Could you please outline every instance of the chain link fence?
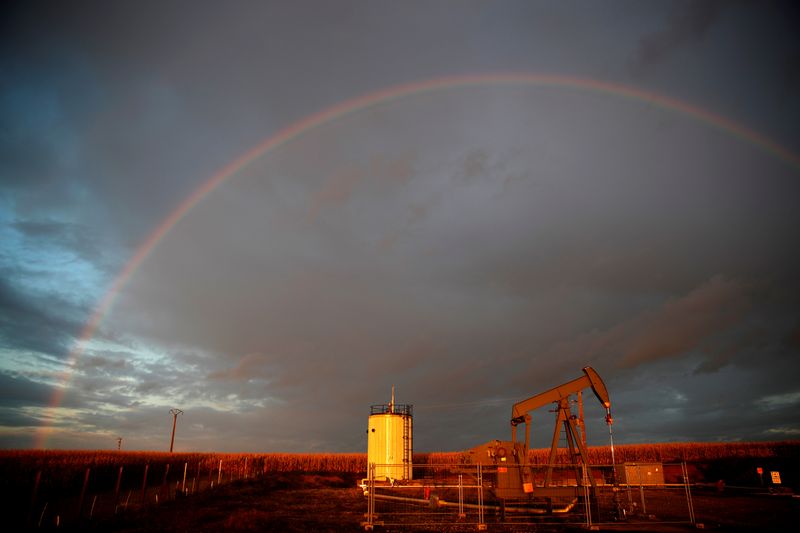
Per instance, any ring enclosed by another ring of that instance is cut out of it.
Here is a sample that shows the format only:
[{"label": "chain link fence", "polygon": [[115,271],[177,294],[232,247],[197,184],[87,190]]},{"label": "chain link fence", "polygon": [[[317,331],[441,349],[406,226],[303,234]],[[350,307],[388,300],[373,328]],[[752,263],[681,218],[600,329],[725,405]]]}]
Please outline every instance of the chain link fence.
[{"label": "chain link fence", "polygon": [[695,520],[691,494],[685,464],[626,463],[615,467],[610,465],[594,465],[586,467],[573,465],[515,465],[445,464],[413,465],[413,480],[376,479],[375,472],[381,465],[369,464],[368,476],[361,484],[367,501],[364,528],[371,531],[375,526],[441,529],[460,525],[467,529],[485,530],[491,525],[518,526],[554,525],[593,526],[624,523],[676,523],[693,524]]}]

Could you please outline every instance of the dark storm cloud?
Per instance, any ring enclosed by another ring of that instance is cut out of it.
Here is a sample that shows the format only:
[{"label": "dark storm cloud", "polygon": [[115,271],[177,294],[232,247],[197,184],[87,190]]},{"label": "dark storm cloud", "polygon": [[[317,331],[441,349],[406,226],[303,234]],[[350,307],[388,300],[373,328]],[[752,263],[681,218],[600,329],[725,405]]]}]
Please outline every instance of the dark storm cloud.
[{"label": "dark storm cloud", "polygon": [[[0,408],[0,425],[4,427],[18,428],[21,427],[35,427],[39,425],[41,421],[37,418],[24,413],[19,410],[19,406],[11,404],[10,407],[6,407]],[[14,441],[4,443],[4,447],[13,448],[23,448],[30,445],[27,437],[23,441],[15,443]]]},{"label": "dark storm cloud", "polygon": [[[324,143],[311,134],[305,140],[315,157],[307,162],[265,161],[239,177],[176,229],[169,247],[160,248],[128,288],[127,305],[158,310],[159,318],[146,333],[167,342],[204,345],[220,355],[206,381],[196,385],[218,402],[265,399],[267,406],[254,408],[264,417],[285,420],[293,413],[312,413],[318,404],[331,405],[331,429],[319,428],[318,438],[344,446],[334,433],[357,435],[360,407],[380,399],[393,381],[416,405],[461,404],[510,395],[519,399],[569,378],[589,362],[607,376],[630,367],[646,373],[655,363],[680,361],[707,351],[694,365],[709,375],[741,362],[744,343],[727,351],[732,333],[765,308],[763,284],[778,287],[790,278],[797,256],[779,243],[793,233],[788,196],[778,198],[752,181],[753,159],[704,162],[704,153],[728,153],[730,139],[710,140],[682,127],[646,146],[637,118],[629,124],[647,157],[609,157],[609,153],[627,154],[621,132],[601,138],[585,125],[563,137],[576,141],[585,135],[583,159],[594,162],[590,172],[579,157],[550,164],[553,153],[538,147],[515,151],[504,144],[521,136],[506,116],[505,131],[488,127],[468,141],[457,139],[414,152],[412,176],[397,183],[366,172],[371,165],[353,156],[347,142],[360,145],[357,129],[317,134],[336,148],[318,149]],[[467,447],[473,435],[489,436],[466,410],[455,411],[441,432],[428,423],[428,446]],[[430,138],[442,138],[468,115],[476,124],[491,125],[491,117],[469,104],[470,96],[452,117],[439,109],[440,132],[428,124]],[[551,139],[566,134],[530,99],[518,105],[548,127]],[[760,161],[778,190],[794,190],[781,163]],[[498,437],[507,433],[507,408],[482,408]],[[396,123],[386,144],[406,149],[410,142]],[[586,124],[604,123],[604,113],[581,108]],[[758,216],[764,198],[783,215]],[[780,316],[797,298],[793,288],[775,312]],[[391,247],[381,246],[382,237],[400,235]],[[534,175],[508,182],[527,166]],[[684,153],[686,164],[674,160],[674,152]],[[414,116],[412,101],[403,115]]]},{"label": "dark storm cloud", "polygon": [[44,384],[35,382],[21,376],[12,376],[5,373],[0,373],[0,404],[7,407],[12,407],[33,406],[40,407],[49,405],[53,391],[52,387]]},{"label": "dark storm cloud", "polygon": [[5,270],[0,277],[0,342],[5,348],[45,353],[59,357],[65,357],[75,336],[82,327],[81,318],[86,315],[86,310],[54,295],[41,295],[19,289],[12,281],[15,273]]},{"label": "dark storm cloud", "polygon": [[[184,25],[175,23],[175,41],[167,31],[154,31],[148,36],[125,34],[142,30],[133,20],[148,19],[141,10],[108,10],[98,2],[89,14],[54,4],[43,4],[32,10],[15,9],[9,18],[15,22],[2,37],[8,61],[2,77],[7,88],[0,95],[5,128],[0,149],[6,154],[0,167],[4,183],[18,185],[14,204],[19,218],[39,224],[51,219],[91,227],[106,242],[117,241],[121,253],[128,253],[189,190],[192,184],[207,177],[233,156],[232,141],[219,138],[219,106],[204,98],[187,105],[185,98],[175,96],[186,88],[176,86],[180,79],[162,75],[163,62],[180,61],[193,54],[185,50],[174,58],[175,46],[183,42],[177,34]],[[184,13],[176,7],[163,15],[177,22]],[[64,212],[66,207],[87,201],[85,210]],[[198,94],[196,84],[190,94]],[[258,132],[250,138],[254,143]]]},{"label": "dark storm cloud", "polygon": [[[754,372],[747,362],[722,369],[714,375],[698,375],[691,370],[696,361],[686,360],[685,365],[671,366],[657,364],[651,367],[651,372],[636,375],[623,371],[607,384],[616,391],[617,413],[621,414],[616,429],[624,432],[631,442],[646,442],[651,432],[661,440],[690,440],[698,437],[704,440],[755,440],[795,438],[800,422],[794,414],[800,400],[800,393],[793,379],[781,377],[786,373],[793,374],[792,353],[786,351],[782,356],[770,358],[778,377],[765,379],[765,375]],[[727,414],[732,411],[738,413],[734,416]]]},{"label": "dark storm cloud", "polygon": [[75,199],[75,180],[80,181],[83,177],[76,165],[83,148],[80,132],[87,128],[101,100],[90,69],[72,46],[55,46],[49,36],[45,36],[33,46],[23,46],[12,38],[21,27],[14,27],[0,37],[0,57],[4,66],[0,76],[0,121],[3,125],[0,135],[0,172],[6,195],[11,191],[16,195],[16,209],[35,212],[43,208],[66,207],[64,200]]},{"label": "dark storm cloud", "polygon": [[[58,425],[58,446],[108,447],[117,433],[133,448],[164,449],[173,407],[183,407],[179,447],[225,451],[361,450],[368,404],[386,401],[392,382],[405,400],[419,406],[419,449],[458,449],[507,435],[509,404],[570,378],[591,362],[612,385],[621,428],[633,439],[769,437],[794,432],[792,375],[796,373],[798,317],[797,176],[787,165],[708,127],[652,105],[574,88],[492,87],[437,91],[391,102],[333,121],[260,158],[201,201],[167,234],[129,281],[74,367],[72,409]],[[99,2],[77,6],[58,3],[12,6],[0,18],[0,120],[0,232],[10,237],[1,257],[0,338],[15,372],[31,350],[53,362],[70,348],[87,315],[138,246],[183,199],[222,167],[286,125],[360,94],[420,79],[487,71],[550,72],[631,84],[630,66],[652,78],[641,88],[684,99],[797,145],[795,100],[777,97],[797,56],[797,40],[771,7],[713,2],[598,5],[571,3],[278,3],[150,2],[116,5]],[[10,427],[29,426],[47,392],[35,380],[53,379],[52,369],[36,368],[8,383],[27,411],[0,413]],[[749,392],[734,399],[725,396],[725,379]],[[32,429],[24,427],[12,437],[22,443]]]},{"label": "dark storm cloud", "polygon": [[624,367],[633,367],[665,358],[671,358],[687,354],[696,348],[704,341],[738,324],[752,305],[749,294],[754,290],[751,283],[732,280],[717,276],[700,285],[684,296],[668,300],[656,310],[650,310],[626,321],[617,324],[607,331],[596,332],[558,346],[548,357],[557,358],[578,354],[590,360],[597,358],[607,360],[616,358],[618,364]]},{"label": "dark storm cloud", "polygon": [[[62,384],[53,385],[29,378],[21,373],[14,373],[0,372],[0,403],[6,412],[5,417],[16,420],[18,426],[31,426],[40,424],[46,409],[51,406],[53,396],[55,392],[63,389]],[[61,402],[60,406],[69,409],[82,409],[92,404],[83,394],[68,389]],[[20,416],[15,418],[8,410],[17,410]]]},{"label": "dark storm cloud", "polygon": [[[6,132],[4,141],[0,146],[0,161],[3,161],[4,181],[6,185],[14,185],[18,187],[29,187],[34,183],[46,181],[52,177],[53,168],[52,156],[45,155],[51,150],[38,136],[30,135],[34,138],[29,139],[18,135],[14,138]],[[3,117],[5,123],[12,124],[8,117]]]}]

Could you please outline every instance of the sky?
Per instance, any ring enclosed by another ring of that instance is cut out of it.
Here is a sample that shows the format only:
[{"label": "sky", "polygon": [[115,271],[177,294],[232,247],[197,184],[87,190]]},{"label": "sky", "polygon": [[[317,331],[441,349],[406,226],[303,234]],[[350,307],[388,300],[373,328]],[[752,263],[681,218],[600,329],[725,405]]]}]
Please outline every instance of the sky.
[{"label": "sky", "polygon": [[[415,451],[457,451],[509,436],[511,405],[581,375],[585,365],[597,369],[611,396],[615,444],[690,441],[790,440],[800,438],[800,98],[799,10],[793,2],[692,1],[628,2],[305,2],[51,2],[4,2],[0,16],[0,448],[110,449],[167,450],[172,426],[171,408],[179,408],[175,450],[235,452],[365,452],[369,405],[387,403],[394,384],[398,403],[413,404]],[[591,394],[584,396],[589,444],[608,445],[605,411]],[[543,408],[532,414],[533,446],[549,446],[554,414]]]}]

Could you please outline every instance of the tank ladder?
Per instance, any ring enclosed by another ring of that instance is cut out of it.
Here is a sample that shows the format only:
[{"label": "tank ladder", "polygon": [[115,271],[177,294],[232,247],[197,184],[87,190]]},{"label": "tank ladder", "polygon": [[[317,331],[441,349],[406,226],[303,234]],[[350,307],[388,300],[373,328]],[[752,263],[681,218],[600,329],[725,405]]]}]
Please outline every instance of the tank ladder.
[{"label": "tank ladder", "polygon": [[411,432],[411,416],[403,416],[403,473],[406,480],[411,479],[412,451],[410,430]]}]

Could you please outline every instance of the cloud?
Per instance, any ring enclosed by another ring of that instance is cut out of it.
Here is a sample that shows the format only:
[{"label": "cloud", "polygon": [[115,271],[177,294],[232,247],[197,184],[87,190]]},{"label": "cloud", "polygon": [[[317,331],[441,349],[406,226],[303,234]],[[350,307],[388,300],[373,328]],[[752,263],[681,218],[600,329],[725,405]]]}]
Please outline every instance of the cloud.
[{"label": "cloud", "polygon": [[[57,426],[59,445],[113,445],[106,432],[124,435],[129,446],[163,450],[171,421],[169,407],[185,409],[184,445],[222,450],[361,450],[368,405],[384,400],[393,381],[407,402],[420,406],[420,448],[454,449],[506,434],[509,401],[551,387],[590,362],[621,391],[645,374],[658,376],[623,401],[619,414],[642,437],[765,435],[768,428],[796,427],[782,395],[796,391],[798,332],[797,261],[797,183],[793,168],[690,118],[643,102],[581,87],[503,85],[425,91],[353,112],[308,131],[255,160],[207,196],[173,228],[130,279],[74,369],[63,413],[73,432]],[[228,162],[286,127],[347,99],[396,84],[474,72],[546,72],[627,84],[633,48],[638,70],[658,65],[660,75],[646,89],[716,109],[792,144],[797,107],[771,99],[776,82],[796,81],[797,53],[791,25],[755,3],[731,12],[717,1],[631,9],[624,18],[602,6],[586,6],[580,15],[561,3],[546,15],[532,6],[433,8],[422,18],[406,5],[383,11],[330,6],[313,21],[302,3],[224,8],[200,2],[188,24],[181,5],[12,8],[0,21],[3,90],[0,94],[0,262],[0,333],[8,407],[0,416],[16,428],[40,419],[55,374],[91,308],[138,245],[177,204]],[[761,35],[758,41],[728,46],[739,35]],[[743,70],[764,73],[737,84]],[[752,279],[764,280],[773,294],[753,287]],[[694,52],[690,72],[679,58]],[[432,405],[449,405],[441,416]]]},{"label": "cloud", "polygon": [[[0,435],[5,430],[12,428],[37,427],[41,422],[39,419],[19,409],[19,406],[12,404],[7,407],[0,407]],[[30,446],[27,441],[25,444],[19,447]],[[8,444],[4,442],[4,447],[9,447]],[[15,447],[12,444],[10,447]]]},{"label": "cloud", "polygon": [[676,9],[669,21],[667,27],[661,31],[649,34],[641,38],[634,59],[634,69],[639,70],[657,65],[662,62],[676,49],[701,42],[718,19],[723,9],[730,6],[731,2],[719,0],[696,1],[684,0],[676,5]]},{"label": "cloud", "polygon": [[800,428],[783,426],[781,427],[771,428],[767,429],[764,433],[770,438],[789,438],[794,439],[800,436]]},{"label": "cloud", "polygon": [[92,370],[96,370],[106,372],[116,372],[127,367],[130,364],[123,359],[111,359],[107,357],[86,354],[76,361],[75,368],[83,371]]},{"label": "cloud", "polygon": [[774,394],[760,398],[755,401],[756,405],[765,410],[772,410],[787,407],[792,407],[800,404],[800,391],[793,392],[782,394]]},{"label": "cloud", "polygon": [[313,224],[324,209],[340,208],[348,204],[357,190],[362,193],[366,190],[387,187],[397,187],[405,185],[412,176],[413,164],[411,156],[390,157],[379,153],[363,164],[353,164],[347,165],[334,172],[327,177],[320,187],[312,192],[307,213],[307,220]]},{"label": "cloud", "polygon": [[270,376],[268,366],[272,362],[270,358],[262,354],[256,353],[250,353],[241,358],[235,366],[229,369],[225,370],[216,371],[209,374],[209,379],[215,379],[248,380],[256,378],[262,379]]},{"label": "cloud", "polygon": [[[684,173],[666,165],[667,157],[654,162],[629,151],[632,136],[599,135],[596,129],[578,131],[592,141],[583,157],[569,158],[567,171],[548,163],[546,147],[517,151],[505,147],[523,134],[509,125],[505,138],[490,128],[456,128],[456,118],[446,114],[425,132],[432,139],[418,150],[413,176],[399,184],[373,177],[371,150],[351,159],[349,154],[374,138],[371,130],[326,133],[339,141],[335,155],[319,156],[317,132],[295,147],[293,158],[255,163],[246,176],[238,176],[184,220],[139,271],[119,303],[117,324],[172,353],[175,345],[203,348],[210,356],[197,365],[201,372],[161,384],[159,375],[140,377],[142,398],[178,399],[192,397],[178,382],[187,380],[207,406],[239,413],[258,411],[266,418],[292,424],[291,413],[313,413],[316,405],[335,403],[340,431],[317,428],[317,437],[341,449],[351,429],[361,425],[364,406],[381,401],[394,381],[410,403],[435,405],[530,394],[574,377],[582,366],[596,363],[604,377],[625,371],[650,371],[650,364],[692,361],[692,367],[715,360],[704,376],[711,378],[730,366],[729,335],[748,317],[751,296],[762,297],[750,281],[748,259],[767,260],[754,246],[771,228],[764,218],[738,216],[757,210],[729,193],[731,183],[749,180],[745,173],[706,172],[689,161]],[[505,435],[508,411],[499,405],[485,427],[465,409],[420,438],[444,449],[474,444],[469,435],[486,435],[490,426]],[[519,101],[526,119],[547,127],[560,122],[545,115],[548,108],[527,92]],[[388,254],[379,254],[375,244],[398,228],[408,228]],[[317,224],[274,224],[275,213],[295,213],[295,221],[314,214]],[[692,148],[686,137],[660,139],[670,154]],[[681,410],[670,403],[676,394],[665,392],[673,431],[679,430]],[[462,140],[449,140],[446,132],[464,129],[475,136],[466,151]],[[457,120],[464,120],[464,108],[476,110],[468,123],[485,124],[479,105],[458,107]],[[553,145],[568,144],[577,133],[550,130]],[[505,177],[531,167],[530,179],[507,185]],[[413,129],[390,143],[416,147]],[[646,129],[647,120],[635,114],[633,136]],[[428,115],[450,99],[443,95],[427,104]],[[147,327],[133,328],[137,312],[147,316]],[[250,184],[269,176],[269,191]],[[241,432],[258,443],[257,429],[243,428]],[[588,103],[580,113],[595,112]]]},{"label": "cloud", "polygon": [[655,313],[646,315],[624,325],[626,339],[620,363],[624,366],[630,367],[657,360],[682,354],[697,347],[704,340],[736,324],[751,307],[750,295],[754,287],[752,283],[727,279],[721,276],[716,276],[683,297],[669,300]]},{"label": "cloud", "polygon": [[616,362],[621,368],[631,368],[661,360],[684,356],[708,340],[740,322],[751,307],[751,294],[755,287],[754,283],[730,279],[718,274],[683,296],[670,298],[656,309],[647,310],[605,330],[584,334],[573,340],[559,343],[550,350],[547,358],[558,360],[563,358],[589,361],[597,359]]},{"label": "cloud", "polygon": [[62,357],[66,355],[76,334],[81,328],[81,318],[85,316],[86,309],[53,294],[39,294],[22,290],[11,282],[12,274],[9,269],[0,270],[0,345],[9,349],[31,351]]},{"label": "cloud", "polygon": [[[753,371],[739,360],[712,373],[694,373],[697,357],[690,356],[676,360],[662,360],[654,362],[644,371],[638,368],[605,370],[603,376],[609,391],[615,413],[615,440],[628,443],[639,442],[703,440],[761,440],[767,438],[783,438],[767,433],[770,428],[792,427],[797,425],[796,404],[780,402],[765,410],[762,399],[774,396],[789,397],[798,389],[792,378],[796,366],[790,357],[769,357],[770,365],[776,374],[771,376]],[[762,364],[769,356],[761,355]]]},{"label": "cloud", "polygon": [[476,149],[469,152],[465,158],[463,168],[464,178],[468,181],[473,181],[488,178],[487,174],[489,173],[489,156],[485,150],[480,149]]},{"label": "cloud", "polygon": [[120,268],[118,256],[116,256],[117,248],[103,232],[96,227],[79,222],[73,222],[66,220],[58,220],[46,216],[39,218],[33,218],[16,221],[9,226],[18,231],[29,247],[42,251],[47,250],[60,251],[67,257],[72,256],[81,261],[86,265],[90,265],[105,274],[113,274]]},{"label": "cloud", "polygon": [[792,346],[796,349],[800,349],[800,325],[797,325],[789,333],[787,343]]},{"label": "cloud", "polygon": [[4,372],[0,372],[0,405],[7,407],[36,406],[45,406],[49,405],[54,390],[51,386],[36,382],[19,375],[10,375]]},{"label": "cloud", "polygon": [[312,223],[315,222],[321,210],[327,207],[340,207],[344,205],[349,201],[353,191],[360,181],[364,179],[366,174],[362,169],[356,168],[344,168],[333,174],[328,178],[321,188],[314,193],[309,207],[308,218]]}]

